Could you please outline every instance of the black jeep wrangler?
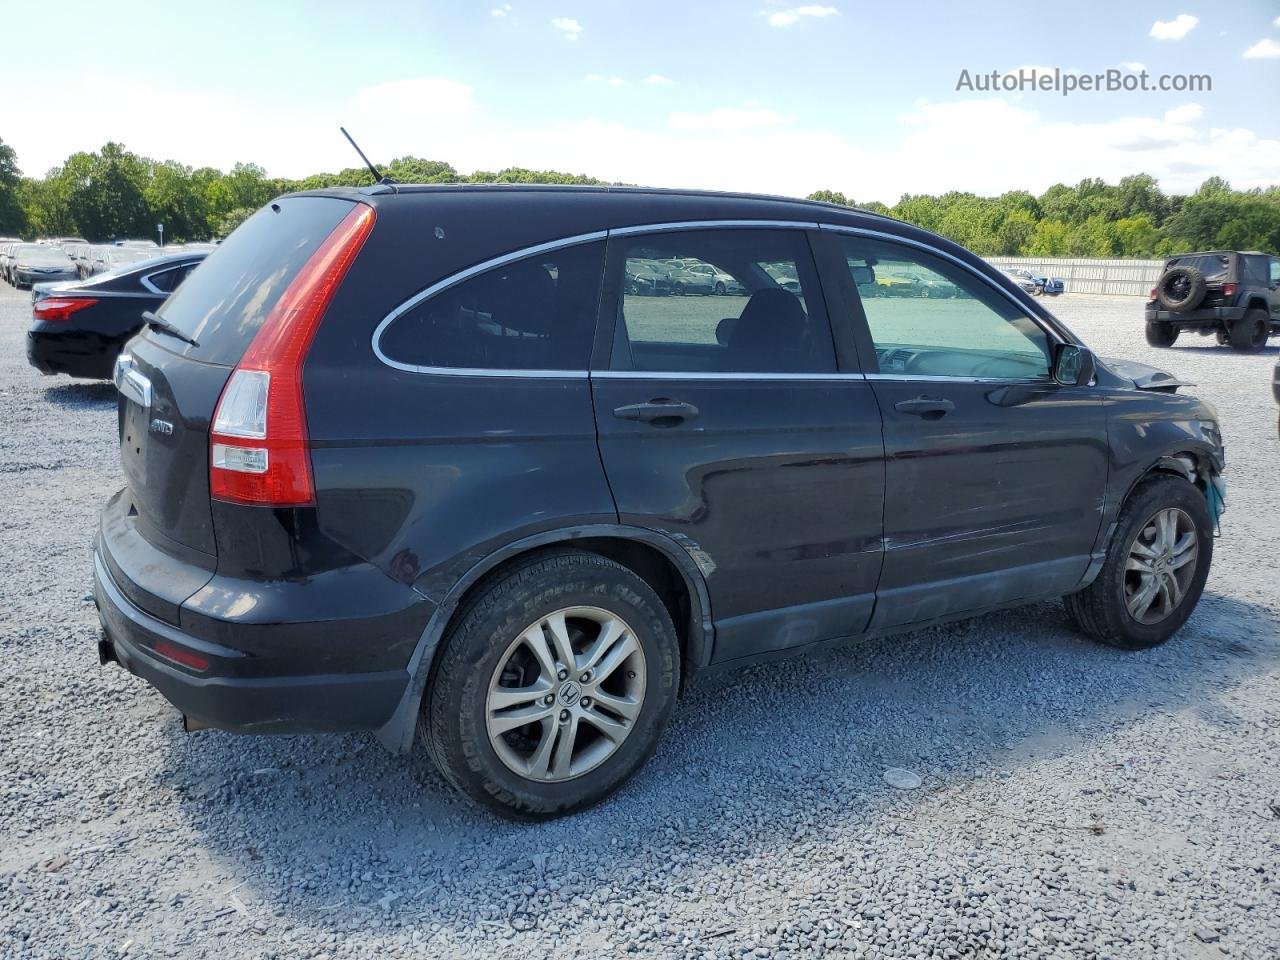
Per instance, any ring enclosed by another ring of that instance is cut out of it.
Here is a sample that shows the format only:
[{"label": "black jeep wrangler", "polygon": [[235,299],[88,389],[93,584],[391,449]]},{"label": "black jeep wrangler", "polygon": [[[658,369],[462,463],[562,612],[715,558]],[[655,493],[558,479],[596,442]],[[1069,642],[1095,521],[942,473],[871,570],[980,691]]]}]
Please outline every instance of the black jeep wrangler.
[{"label": "black jeep wrangler", "polygon": [[1146,307],[1146,337],[1149,344],[1159,347],[1171,346],[1183,330],[1194,330],[1203,335],[1215,334],[1219,344],[1229,343],[1237,351],[1256,351],[1264,348],[1268,336],[1280,333],[1280,258],[1257,252],[1214,251],[1176,255],[1168,260]]}]

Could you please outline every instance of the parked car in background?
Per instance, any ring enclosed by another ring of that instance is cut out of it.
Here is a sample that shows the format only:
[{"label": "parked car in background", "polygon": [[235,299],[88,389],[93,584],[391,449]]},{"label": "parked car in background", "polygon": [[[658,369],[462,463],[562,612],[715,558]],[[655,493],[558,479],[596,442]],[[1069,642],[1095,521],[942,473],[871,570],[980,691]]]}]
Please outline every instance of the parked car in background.
[{"label": "parked car in background", "polygon": [[37,285],[32,290],[32,323],[27,336],[27,354],[29,363],[44,374],[67,374],[76,378],[109,379],[125,343],[144,326],[143,312],[156,309],[208,254],[196,251],[155,257],[83,280]]},{"label": "parked car in background", "polygon": [[1167,260],[1157,284],[1151,291],[1145,312],[1146,338],[1151,346],[1168,347],[1173,345],[1181,332],[1190,330],[1206,336],[1213,335],[1219,344],[1230,344],[1233,349],[1244,352],[1263,350],[1269,337],[1280,332],[1280,258],[1259,252],[1211,251],[1177,255]]},{"label": "parked car in background", "polygon": [[[1060,278],[1043,276],[1021,268],[1015,268],[1004,271],[1009,275],[1025,289],[1034,295],[1058,295],[1065,292],[1065,282]],[[1026,287],[1025,283],[1031,283],[1030,287]]]},{"label": "parked car in background", "polygon": [[670,294],[673,290],[668,272],[662,266],[644,258],[632,258],[627,260],[625,267],[625,288],[628,293],[641,296],[664,296]]},{"label": "parked car in background", "polygon": [[665,270],[671,284],[672,292],[677,295],[710,295],[714,293],[715,284],[714,276],[710,273],[693,270],[682,261],[665,261],[660,264],[660,268]]},{"label": "parked car in background", "polygon": [[75,279],[77,275],[74,263],[61,249],[53,245],[32,243],[16,245],[12,250],[10,271],[13,285],[19,288],[28,287],[37,282]]},{"label": "parked car in background", "polygon": [[95,250],[89,272],[90,276],[111,272],[131,264],[138,263],[156,256],[159,252],[158,247],[114,245],[99,245]]},{"label": "parked car in background", "polygon": [[[185,714],[187,726],[254,732],[368,730],[397,752],[419,740],[451,783],[508,818],[540,819],[579,810],[611,794],[654,754],[680,689],[699,673],[1063,595],[1077,627],[1096,640],[1134,651],[1167,641],[1192,614],[1209,571],[1222,492],[1223,449],[1215,411],[1145,365],[1099,360],[1047,310],[961,246],[885,216],[801,201],[640,189],[402,186],[323,190],[277,200],[245,221],[162,306],[117,361],[123,488],[104,505],[94,549],[94,591],[104,631],[98,654],[145,678]],[[747,292],[732,318],[694,298],[637,296],[624,280],[638,261],[697,261],[731,274]],[[859,297],[887,261],[969,291],[966,299],[895,301]]]},{"label": "parked car in background", "polygon": [[10,273],[10,269],[12,262],[12,254],[14,249],[18,246],[22,244],[22,240],[15,240],[7,238],[0,242],[0,278],[9,283],[13,283]]},{"label": "parked car in background", "polygon": [[710,287],[710,292],[715,295],[740,295],[745,291],[739,281],[731,275],[713,265],[694,260],[683,261],[683,266],[692,274],[703,279]]}]

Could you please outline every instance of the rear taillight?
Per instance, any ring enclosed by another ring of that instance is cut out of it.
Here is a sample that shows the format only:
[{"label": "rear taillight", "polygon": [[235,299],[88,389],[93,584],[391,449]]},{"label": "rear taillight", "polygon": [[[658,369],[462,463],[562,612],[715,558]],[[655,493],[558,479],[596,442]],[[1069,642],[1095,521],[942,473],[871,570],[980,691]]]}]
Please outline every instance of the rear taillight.
[{"label": "rear taillight", "polygon": [[226,384],[217,405],[210,434],[210,491],[214,499],[252,505],[275,506],[301,506],[315,503],[302,389],[302,364],[330,301],[373,227],[375,214],[371,207],[358,203],[308,260],[269,314]]},{"label": "rear taillight", "polygon": [[33,306],[33,319],[37,320],[61,322],[69,320],[73,313],[94,305],[99,301],[93,298],[50,297],[36,302]]},{"label": "rear taillight", "polygon": [[1233,282],[1223,283],[1222,291],[1224,298],[1230,298],[1235,296],[1237,292],[1237,284]]},{"label": "rear taillight", "polygon": [[1158,295],[1158,287],[1152,287],[1149,294],[1149,299],[1153,301],[1157,299]]}]

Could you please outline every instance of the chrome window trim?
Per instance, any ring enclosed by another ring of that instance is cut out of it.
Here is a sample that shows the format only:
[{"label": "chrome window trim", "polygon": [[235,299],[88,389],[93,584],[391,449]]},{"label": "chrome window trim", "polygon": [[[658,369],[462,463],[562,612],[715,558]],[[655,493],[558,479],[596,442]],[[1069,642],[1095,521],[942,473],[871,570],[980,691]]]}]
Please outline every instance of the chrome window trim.
[{"label": "chrome window trim", "polygon": [[150,292],[162,296],[169,296],[165,292],[161,290],[151,282],[151,278],[177,268],[175,267],[167,267],[167,268],[153,271],[144,275],[140,279],[140,284]]},{"label": "chrome window trim", "polygon": [[895,234],[863,228],[823,223],[819,228],[827,232],[863,236],[916,248],[960,266],[971,274],[987,287],[1002,296],[1018,309],[1022,315],[1042,329],[1054,344],[1061,344],[1068,342],[1055,330],[1033,314],[1027,312],[1025,305],[1019,302],[1015,296],[994,283],[978,269],[953,255],[927,243]]}]

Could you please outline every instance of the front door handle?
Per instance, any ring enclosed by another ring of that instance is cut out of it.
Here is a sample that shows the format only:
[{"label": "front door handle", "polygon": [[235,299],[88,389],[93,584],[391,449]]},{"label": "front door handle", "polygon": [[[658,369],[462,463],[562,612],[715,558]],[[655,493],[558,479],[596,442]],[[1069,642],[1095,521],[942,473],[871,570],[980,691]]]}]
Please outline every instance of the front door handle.
[{"label": "front door handle", "polygon": [[698,416],[698,408],[692,404],[663,398],[658,398],[647,402],[621,406],[612,411],[617,418],[643,422],[661,426],[672,426]]},{"label": "front door handle", "polygon": [[951,400],[921,396],[912,399],[900,401],[895,404],[895,409],[899,412],[924,418],[930,420],[939,419],[955,409],[955,405]]}]

